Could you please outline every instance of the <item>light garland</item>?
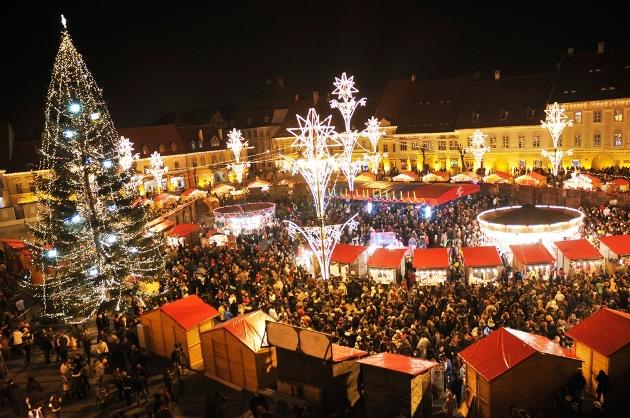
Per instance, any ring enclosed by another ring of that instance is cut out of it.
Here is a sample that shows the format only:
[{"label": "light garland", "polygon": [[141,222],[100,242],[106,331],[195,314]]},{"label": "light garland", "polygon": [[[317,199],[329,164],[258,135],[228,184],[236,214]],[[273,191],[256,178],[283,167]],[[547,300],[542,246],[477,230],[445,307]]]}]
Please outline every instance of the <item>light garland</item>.
[{"label": "light garland", "polygon": [[465,151],[469,152],[473,155],[474,159],[474,171],[480,168],[483,160],[484,155],[492,149],[484,144],[487,137],[481,130],[477,129],[473,133],[470,137],[471,139],[471,146],[467,147]]},{"label": "light garland", "polygon": [[241,151],[248,147],[248,142],[243,140],[242,131],[233,128],[228,134],[229,141],[225,144],[233,153],[236,162],[227,165],[228,169],[233,170],[237,183],[242,184],[245,172],[246,169],[252,165],[248,161],[241,162]]},{"label": "light garland", "polygon": [[565,114],[565,106],[559,106],[557,102],[555,102],[551,105],[547,105],[546,110],[545,108],[546,117],[545,121],[541,121],[541,127],[548,130],[552,139],[553,147],[554,148],[553,153],[543,149],[541,152],[543,156],[549,159],[552,165],[552,171],[554,178],[557,177],[559,168],[561,165],[563,157],[572,155],[573,150],[571,149],[564,151],[558,149],[558,145],[559,139],[565,127],[573,125],[573,121],[568,118]]}]

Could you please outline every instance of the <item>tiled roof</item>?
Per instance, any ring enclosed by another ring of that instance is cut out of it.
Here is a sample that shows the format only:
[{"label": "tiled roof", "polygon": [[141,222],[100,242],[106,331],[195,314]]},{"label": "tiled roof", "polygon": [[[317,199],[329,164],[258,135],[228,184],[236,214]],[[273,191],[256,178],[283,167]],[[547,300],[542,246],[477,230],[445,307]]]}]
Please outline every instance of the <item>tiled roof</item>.
[{"label": "tiled roof", "polygon": [[[170,155],[180,153],[187,148],[178,131],[174,124],[166,124],[162,125],[147,126],[118,129],[120,135],[128,138],[133,142],[135,151],[140,153],[140,157],[147,157],[155,151],[159,152],[163,155]],[[142,152],[145,145],[147,148],[147,153]],[[164,145],[164,149],[160,152],[160,145]],[[175,145],[175,151],[172,147],[173,142]]]},{"label": "tiled roof", "polygon": [[388,120],[393,125],[397,125],[401,117],[406,99],[412,84],[411,80],[408,79],[402,80],[389,81],[386,85],[381,96],[375,112],[375,118]]}]

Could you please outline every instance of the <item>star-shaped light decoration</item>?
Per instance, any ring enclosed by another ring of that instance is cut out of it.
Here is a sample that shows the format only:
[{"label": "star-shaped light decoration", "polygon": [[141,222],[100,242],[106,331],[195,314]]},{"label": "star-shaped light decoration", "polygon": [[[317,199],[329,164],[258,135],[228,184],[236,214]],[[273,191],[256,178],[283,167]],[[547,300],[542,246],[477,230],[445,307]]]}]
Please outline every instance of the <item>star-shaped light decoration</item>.
[{"label": "star-shaped light decoration", "polygon": [[491,148],[485,145],[485,139],[488,137],[481,130],[477,129],[473,133],[470,137],[471,141],[471,146],[466,148],[466,151],[470,152],[473,156],[475,161],[474,169],[476,170],[481,167],[483,157]]},{"label": "star-shaped light decoration", "polygon": [[139,153],[133,153],[134,149],[133,144],[127,137],[121,136],[120,142],[118,146],[118,153],[119,163],[121,167],[124,171],[129,170],[133,164],[133,162],[139,159]]},{"label": "star-shaped light decoration", "polygon": [[338,99],[334,99],[330,101],[330,107],[339,109],[345,124],[345,131],[347,132],[351,130],[351,121],[353,113],[358,106],[366,106],[366,99],[364,98],[357,100],[353,97],[353,93],[358,93],[358,90],[354,86],[353,76],[347,77],[345,72],[343,72],[341,78],[335,77],[335,82],[332,84],[336,87],[332,94],[337,95]]},{"label": "star-shaped light decoration", "polygon": [[372,146],[372,150],[374,153],[378,152],[378,145],[379,141],[382,137],[386,135],[385,131],[381,130],[381,124],[379,120],[373,116],[365,123],[366,127],[362,133],[368,138]]},{"label": "star-shaped light decoration", "polygon": [[315,109],[311,108],[308,112],[306,118],[296,115],[299,127],[287,129],[295,138],[291,146],[299,149],[302,153],[305,159],[321,158],[330,156],[330,147],[341,145],[336,138],[335,129],[331,122],[331,116],[326,117],[325,119],[321,120]]},{"label": "star-shaped light decoration", "polygon": [[553,141],[553,147],[557,149],[558,140],[563,130],[567,126],[573,126],[573,120],[571,120],[566,116],[565,111],[566,110],[564,106],[559,106],[557,102],[555,102],[551,105],[547,105],[546,110],[545,108],[546,117],[545,121],[541,121],[541,127],[548,129]]},{"label": "star-shaped light decoration", "polygon": [[227,140],[226,145],[229,149],[231,149],[234,154],[236,162],[239,163],[241,156],[241,151],[248,146],[248,142],[244,140],[241,130],[233,129],[227,134],[228,138],[228,142]]},{"label": "star-shaped light decoration", "polygon": [[168,172],[168,167],[164,165],[162,158],[159,152],[155,151],[151,156],[150,161],[150,165],[151,167],[149,171],[152,174],[156,181],[158,190],[161,190],[162,184],[162,178],[164,173]]}]

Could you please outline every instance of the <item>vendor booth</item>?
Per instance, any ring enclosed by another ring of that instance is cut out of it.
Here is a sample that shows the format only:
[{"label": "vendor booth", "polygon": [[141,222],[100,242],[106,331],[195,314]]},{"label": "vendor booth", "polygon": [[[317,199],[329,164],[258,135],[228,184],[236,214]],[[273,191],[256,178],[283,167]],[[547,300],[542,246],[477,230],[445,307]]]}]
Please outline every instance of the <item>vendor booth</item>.
[{"label": "vendor booth", "polygon": [[176,246],[185,245],[192,246],[196,245],[200,243],[200,238],[199,233],[200,229],[200,225],[196,224],[188,223],[182,223],[172,227],[168,234],[167,239],[167,243],[172,246]]},{"label": "vendor booth", "polygon": [[173,221],[160,217],[149,223],[147,223],[147,227],[149,232],[155,235],[161,234],[164,236],[166,236],[170,230],[176,223]]},{"label": "vendor booth", "polygon": [[496,172],[486,176],[483,180],[485,183],[496,184],[511,184],[514,182],[514,178],[510,175],[508,173],[500,172]]},{"label": "vendor booth", "polygon": [[333,250],[330,261],[330,273],[335,276],[339,276],[345,279],[347,276],[364,276],[367,272],[368,247],[348,244],[336,244]]},{"label": "vendor booth", "polygon": [[531,172],[517,177],[514,181],[516,184],[526,186],[532,186],[539,187],[546,186],[547,182],[546,176],[543,175],[536,172]]},{"label": "vendor booth", "polygon": [[358,360],[363,376],[365,418],[376,418],[400,416],[415,418],[428,418],[433,416],[432,409],[431,370],[439,364],[432,361],[391,353],[381,353]]},{"label": "vendor booth", "polygon": [[515,405],[528,411],[534,411],[551,415],[554,411],[554,402],[556,395],[569,381],[582,361],[574,354],[545,337],[508,328],[500,328],[458,353],[464,362],[466,371],[465,378],[467,397],[465,401],[469,414],[475,417],[486,418],[504,418],[511,405]]},{"label": "vendor booth", "polygon": [[630,188],[630,181],[625,179],[614,179],[611,183],[615,186],[613,187],[614,191],[623,192],[627,192]]},{"label": "vendor booth", "polygon": [[614,236],[604,236],[599,238],[600,244],[600,251],[607,262],[606,266],[609,271],[613,271],[618,267],[626,264],[628,259],[630,258],[630,235],[618,235]]},{"label": "vendor booth", "polygon": [[228,242],[228,236],[221,231],[215,228],[211,228],[201,239],[202,246],[210,246],[214,245],[219,246],[225,246]]},{"label": "vendor booth", "polygon": [[570,277],[577,271],[592,271],[602,267],[603,258],[600,252],[586,239],[556,241],[554,244],[556,251],[556,259],[558,269],[563,269]]},{"label": "vendor booth", "polygon": [[426,183],[435,182],[448,182],[450,178],[450,176],[445,172],[432,172],[434,173],[429,173],[422,177],[422,181]]},{"label": "vendor booth", "polygon": [[477,283],[480,284],[491,282],[497,279],[503,269],[503,263],[495,246],[483,246],[479,247],[463,247],[462,250],[465,269],[469,284]]},{"label": "vendor booth", "polygon": [[233,386],[253,392],[265,388],[276,387],[276,360],[275,349],[267,345],[265,332],[266,328],[266,321],[273,321],[273,319],[263,312],[259,310],[250,313],[238,316],[218,325],[211,329],[200,334],[201,345],[206,375],[222,383],[228,382],[229,386]]},{"label": "vendor booth", "polygon": [[554,264],[555,259],[543,244],[527,244],[525,245],[509,245],[512,253],[512,264],[515,270],[523,271],[528,273],[535,272],[536,274],[541,273],[547,277]]},{"label": "vendor booth", "polygon": [[189,188],[182,192],[181,197],[182,200],[192,200],[200,198],[205,198],[208,194],[208,192],[206,191],[194,188]]},{"label": "vendor booth", "polygon": [[227,184],[219,184],[214,186],[211,190],[211,194],[221,197],[224,196],[229,196],[231,192],[235,190],[235,187],[231,185]]},{"label": "vendor booth", "polygon": [[568,330],[567,334],[574,340],[575,353],[583,362],[582,371],[587,383],[586,390],[594,396],[597,386],[596,376],[602,371],[607,374],[611,381],[610,390],[607,397],[607,402],[611,405],[618,406],[627,405],[628,397],[630,393],[630,314],[607,308],[601,308],[590,316]]},{"label": "vendor booth", "polygon": [[356,360],[366,356],[367,352],[334,344],[330,335],[302,328],[274,322],[267,322],[266,332],[268,344],[276,349],[277,361],[277,392],[291,398],[297,398],[305,402],[312,408],[313,416],[348,416],[360,399],[359,384],[360,367]]},{"label": "vendor booth", "polygon": [[456,183],[475,183],[480,181],[481,177],[473,172],[467,171],[468,172],[463,172],[455,175],[451,177],[451,182]]},{"label": "vendor booth", "polygon": [[581,173],[573,172],[570,178],[564,181],[563,186],[566,189],[575,189],[586,190],[590,191],[599,190],[601,186],[601,180],[597,177],[587,173]]},{"label": "vendor booth", "polygon": [[400,173],[392,178],[392,181],[399,182],[417,182],[421,181],[421,178],[415,173],[411,171],[401,171]]},{"label": "vendor booth", "polygon": [[448,248],[430,248],[428,249],[416,249],[413,254],[413,260],[412,265],[415,270],[416,283],[420,285],[437,285],[445,282],[447,277],[447,273],[450,266]]},{"label": "vendor booth", "polygon": [[156,355],[168,358],[175,347],[175,343],[180,343],[183,349],[184,355],[191,369],[198,370],[203,370],[203,360],[199,333],[211,329],[214,325],[215,318],[219,316],[219,312],[211,306],[205,303],[196,295],[192,295],[167,304],[145,313],[140,318],[141,325],[138,333],[141,346]]},{"label": "vendor booth", "polygon": [[405,255],[407,251],[407,248],[386,249],[387,248],[377,248],[368,259],[367,264],[369,277],[381,284],[391,284],[399,282],[405,274]]},{"label": "vendor booth", "polygon": [[248,190],[255,189],[259,189],[262,191],[269,191],[270,187],[271,187],[271,183],[257,178],[256,179],[248,184],[247,187]]},{"label": "vendor booth", "polygon": [[273,222],[275,214],[275,204],[267,202],[260,202],[256,203],[250,203],[235,205],[225,206],[214,209],[215,224],[220,227],[230,232],[234,235],[247,234],[253,233],[262,230]]},{"label": "vendor booth", "polygon": [[180,199],[180,197],[179,196],[167,193],[160,193],[152,198],[153,204],[159,206],[161,206],[167,204],[173,204],[177,203]]}]

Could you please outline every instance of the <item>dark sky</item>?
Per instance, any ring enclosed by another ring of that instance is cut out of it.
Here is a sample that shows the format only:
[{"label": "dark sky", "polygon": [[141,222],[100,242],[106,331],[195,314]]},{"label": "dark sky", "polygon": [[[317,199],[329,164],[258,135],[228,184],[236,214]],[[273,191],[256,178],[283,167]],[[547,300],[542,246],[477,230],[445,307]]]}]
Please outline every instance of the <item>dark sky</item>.
[{"label": "dark sky", "polygon": [[513,1],[491,3],[480,1],[455,2],[365,1],[217,1],[191,2],[183,1],[155,2],[127,0],[123,2],[111,1],[72,2],[21,2],[21,9],[5,15],[0,30],[7,45],[2,48],[1,72],[0,121],[12,122],[18,138],[29,137],[42,126],[44,100],[60,35],[59,14],[65,13],[71,35],[104,93],[115,122],[120,127],[149,123],[165,113],[206,105],[238,104],[249,99],[266,78],[282,75],[287,86],[306,91],[316,87],[325,92],[334,76],[342,71],[353,72],[363,95],[378,95],[386,80],[417,74],[418,78],[464,75],[479,69],[484,75],[499,67],[505,76],[552,71],[567,47],[572,46],[577,52],[595,50],[597,41],[606,41],[606,48],[630,46],[630,34],[624,14],[614,2],[579,3],[558,2],[561,6],[548,8],[555,2]]}]

